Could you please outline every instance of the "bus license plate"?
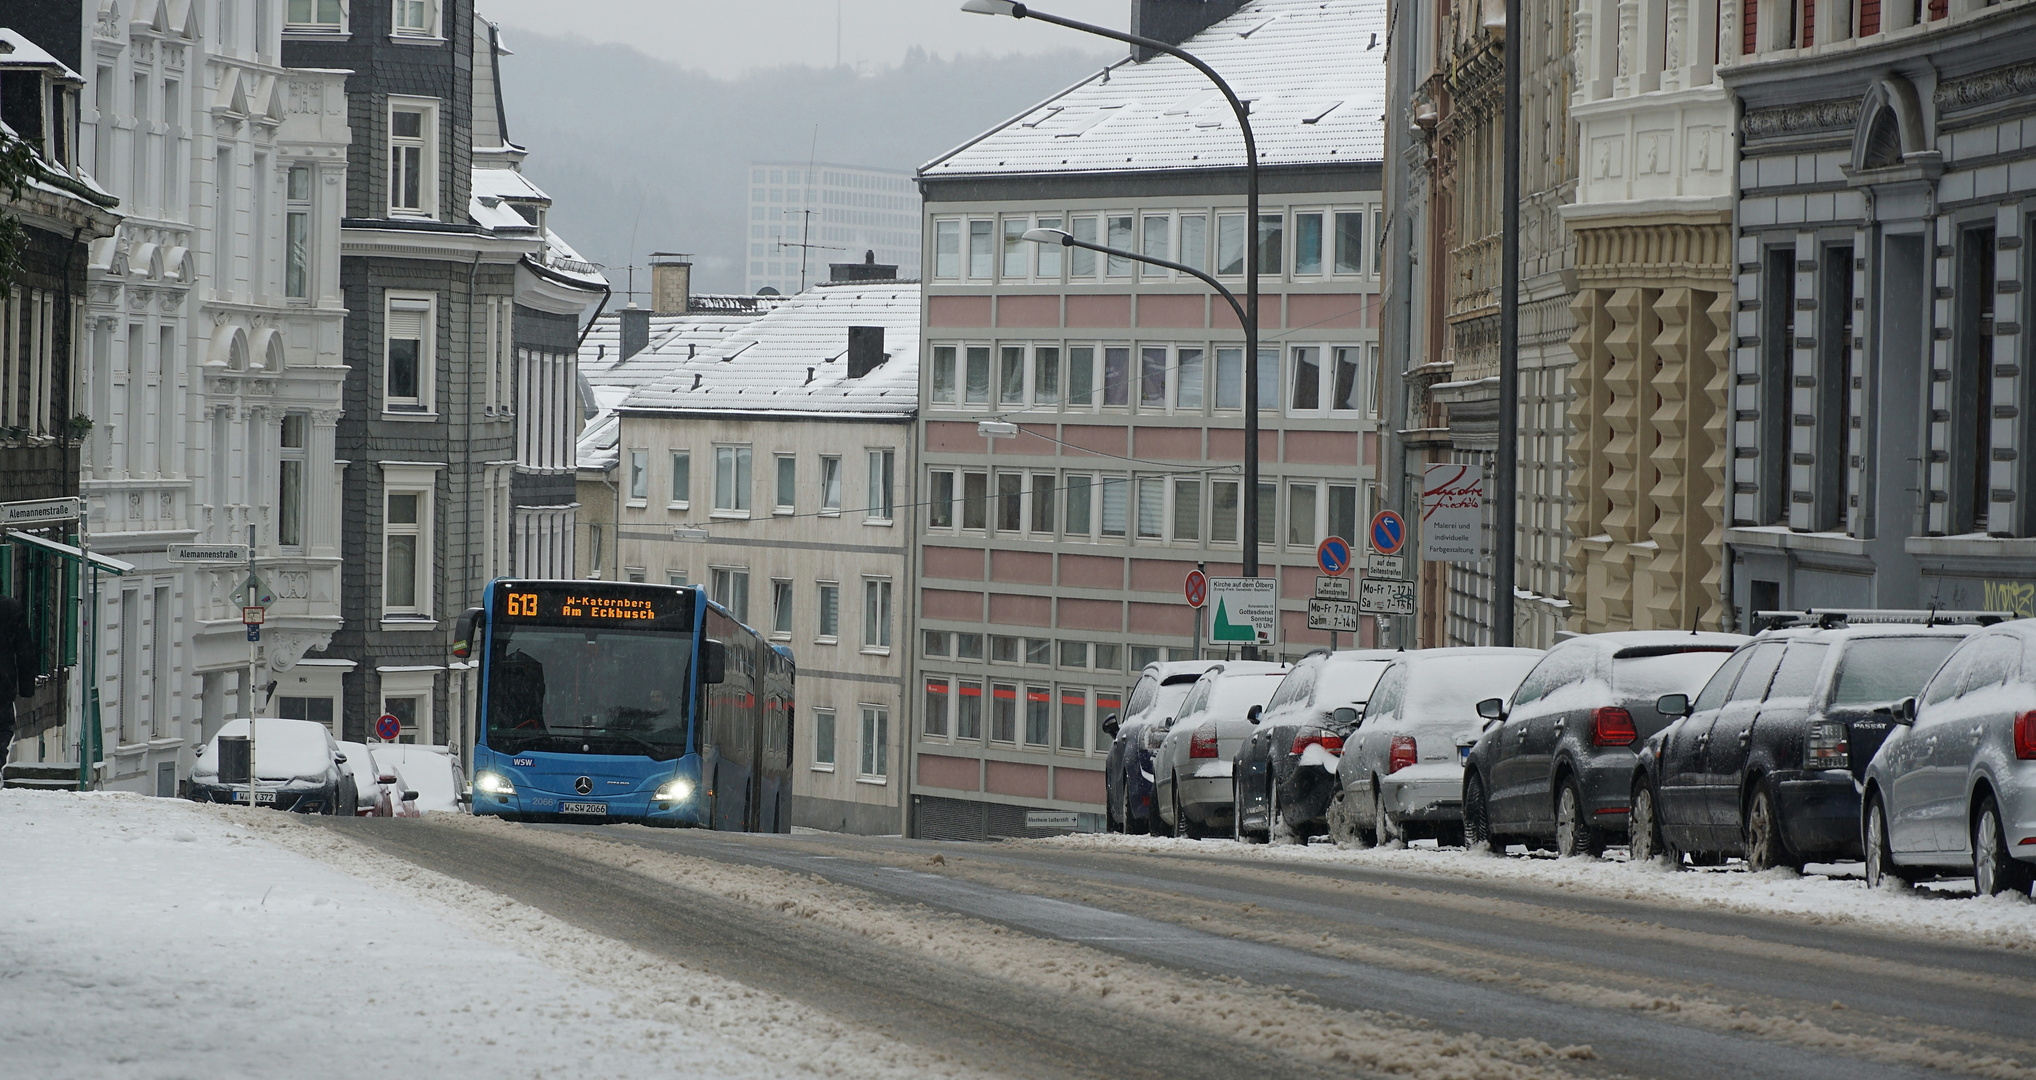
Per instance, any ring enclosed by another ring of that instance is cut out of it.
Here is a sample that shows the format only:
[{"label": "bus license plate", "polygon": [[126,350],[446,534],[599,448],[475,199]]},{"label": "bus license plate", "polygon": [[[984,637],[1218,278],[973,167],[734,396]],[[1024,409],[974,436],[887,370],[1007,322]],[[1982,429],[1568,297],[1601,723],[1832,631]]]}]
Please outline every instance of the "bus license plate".
[{"label": "bus license plate", "polygon": [[[255,804],[274,804],[276,800],[276,793],[272,791],[256,791],[255,796]],[[238,803],[247,803],[247,791],[233,791],[231,800]]]},{"label": "bus license plate", "polygon": [[607,815],[607,804],[596,802],[582,802],[562,801],[560,805],[561,814],[573,814],[603,816]]}]

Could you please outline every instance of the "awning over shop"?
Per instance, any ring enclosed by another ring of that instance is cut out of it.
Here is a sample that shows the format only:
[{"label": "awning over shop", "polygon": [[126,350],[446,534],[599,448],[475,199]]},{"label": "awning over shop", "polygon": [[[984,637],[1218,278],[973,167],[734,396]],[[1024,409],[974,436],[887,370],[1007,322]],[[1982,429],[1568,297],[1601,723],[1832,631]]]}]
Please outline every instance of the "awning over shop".
[{"label": "awning over shop", "polygon": [[46,549],[74,562],[82,564],[88,560],[92,565],[118,576],[123,576],[139,569],[135,565],[96,553],[87,554],[76,547],[10,529],[6,535],[8,540],[31,545]]}]

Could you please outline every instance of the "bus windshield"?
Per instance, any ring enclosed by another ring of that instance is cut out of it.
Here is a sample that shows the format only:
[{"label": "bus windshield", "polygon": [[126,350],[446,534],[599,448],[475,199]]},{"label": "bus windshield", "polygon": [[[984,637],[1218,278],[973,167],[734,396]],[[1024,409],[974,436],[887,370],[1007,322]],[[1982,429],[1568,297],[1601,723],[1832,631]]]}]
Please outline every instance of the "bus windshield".
[{"label": "bus windshield", "polygon": [[494,751],[511,754],[529,751],[575,754],[641,755],[667,761],[685,754],[691,713],[687,693],[694,636],[690,631],[496,624],[490,649],[485,739]]}]

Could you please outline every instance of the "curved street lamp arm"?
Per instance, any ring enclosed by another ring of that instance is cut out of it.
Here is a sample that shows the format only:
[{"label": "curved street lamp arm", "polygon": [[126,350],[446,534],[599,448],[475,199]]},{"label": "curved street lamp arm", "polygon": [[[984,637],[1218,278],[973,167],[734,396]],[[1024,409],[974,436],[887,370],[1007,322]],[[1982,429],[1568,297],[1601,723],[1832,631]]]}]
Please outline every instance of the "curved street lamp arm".
[{"label": "curved street lamp arm", "polygon": [[1243,326],[1247,317],[1244,305],[1225,285],[1207,273],[1184,264],[1109,247],[1076,239],[1070,234],[1060,232],[1058,241],[1050,239],[1035,241],[1045,243],[1058,243],[1062,246],[1080,248],[1120,258],[1165,268],[1192,276],[1204,282],[1216,290],[1232,308]]}]

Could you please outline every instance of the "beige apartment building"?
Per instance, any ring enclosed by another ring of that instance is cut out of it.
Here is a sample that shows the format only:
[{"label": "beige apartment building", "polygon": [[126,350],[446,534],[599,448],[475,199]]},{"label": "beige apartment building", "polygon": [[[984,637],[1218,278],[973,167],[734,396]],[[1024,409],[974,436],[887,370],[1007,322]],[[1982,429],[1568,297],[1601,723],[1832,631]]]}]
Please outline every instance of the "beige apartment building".
[{"label": "beige apartment building", "polygon": [[[921,698],[912,735],[913,835],[941,838],[1027,834],[1027,810],[1074,812],[1100,828],[1108,738],[1099,730],[1145,662],[1197,655],[1195,614],[1182,597],[1183,577],[1199,565],[1214,577],[1238,574],[1243,499],[1259,500],[1262,574],[1280,578],[1280,656],[1296,657],[1331,640],[1305,626],[1319,540],[1332,533],[1353,539],[1373,508],[1377,460],[1378,256],[1384,9],[1378,2],[1273,0],[1220,19],[1236,5],[1209,5],[1210,24],[1184,42],[1252,104],[1264,190],[1258,229],[1247,230],[1241,135],[1228,105],[1198,73],[1174,59],[1126,60],[921,168],[927,250],[917,475],[921,558],[913,689]],[[1080,239],[1202,268],[1242,293],[1247,256],[1262,265],[1260,487],[1242,491],[1244,352],[1239,320],[1203,281],[1122,258],[1022,241],[1029,228],[1067,229]],[[1015,424],[1016,435],[986,439],[982,422]]]},{"label": "beige apartment building", "polygon": [[783,301],[708,345],[664,351],[656,378],[629,391],[615,409],[613,491],[621,506],[604,501],[586,508],[613,523],[612,571],[600,576],[705,587],[710,596],[796,658],[794,825],[867,834],[898,833],[902,826],[911,559],[908,554],[914,527],[912,438],[918,387],[919,284],[895,280],[895,268],[858,263],[834,267],[834,280]]}]

